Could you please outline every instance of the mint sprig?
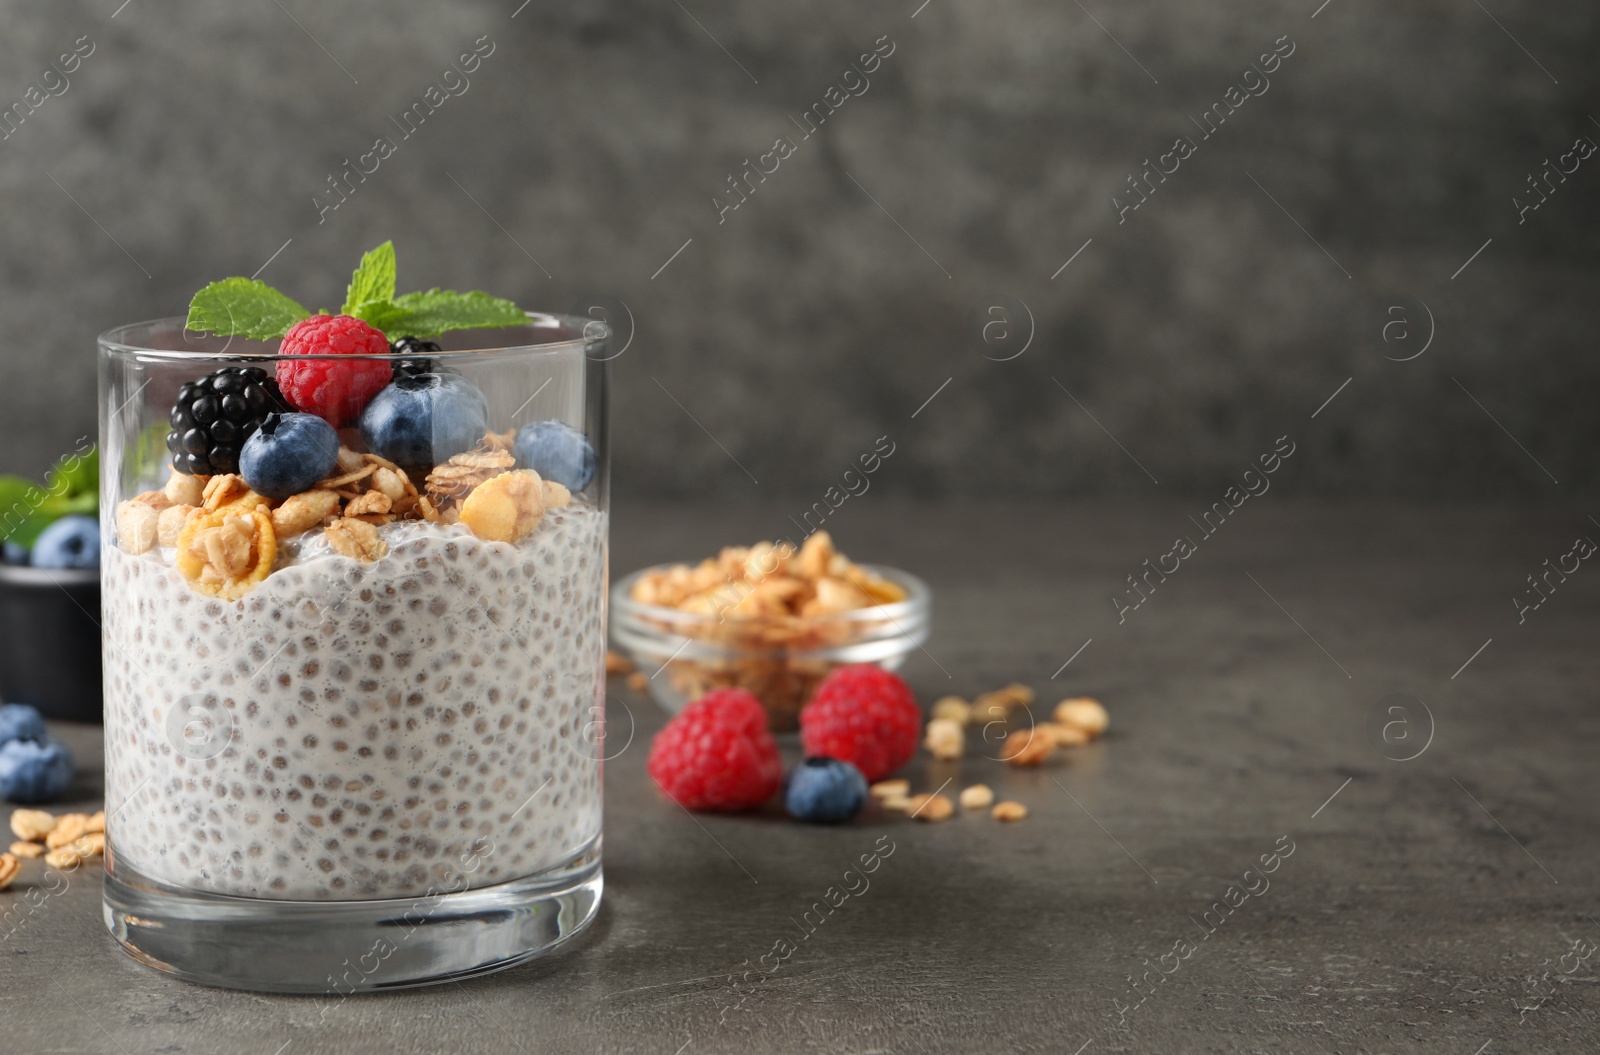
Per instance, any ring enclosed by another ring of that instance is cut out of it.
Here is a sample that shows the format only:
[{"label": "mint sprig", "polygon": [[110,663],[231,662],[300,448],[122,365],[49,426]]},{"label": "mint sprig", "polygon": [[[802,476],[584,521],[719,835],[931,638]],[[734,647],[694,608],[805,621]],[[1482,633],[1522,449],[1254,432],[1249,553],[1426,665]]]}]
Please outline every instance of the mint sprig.
[{"label": "mint sprig", "polygon": [[396,295],[396,268],[395,253],[392,241],[387,241],[378,247],[365,254],[352,276],[341,313],[361,317],[360,310],[370,302],[392,302]]},{"label": "mint sprig", "polygon": [[360,317],[383,332],[427,338],[454,330],[516,326],[526,323],[526,314],[512,302],[481,292],[461,293],[437,289],[407,294],[387,303],[370,302],[362,306]]},{"label": "mint sprig", "polygon": [[185,328],[199,332],[209,332],[221,336],[237,335],[259,340],[281,338],[292,326],[313,314],[291,298],[260,281],[239,277],[231,277],[208,285],[195,294],[190,304]]},{"label": "mint sprig", "polygon": [[[436,288],[397,296],[395,251],[391,240],[366,253],[350,279],[341,313],[358,317],[386,334],[431,338],[453,330],[518,326],[526,322],[526,314],[511,301],[478,291],[464,293]],[[186,328],[225,336],[236,335],[258,340],[281,339],[293,326],[313,313],[291,298],[258,280],[235,277],[212,283],[196,293],[190,305]]]}]

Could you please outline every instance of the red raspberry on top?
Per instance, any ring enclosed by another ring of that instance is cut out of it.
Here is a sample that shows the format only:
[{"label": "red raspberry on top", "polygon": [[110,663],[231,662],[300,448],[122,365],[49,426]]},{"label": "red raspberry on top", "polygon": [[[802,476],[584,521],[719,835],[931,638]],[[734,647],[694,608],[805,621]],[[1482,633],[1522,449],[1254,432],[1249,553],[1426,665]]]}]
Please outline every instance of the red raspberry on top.
[{"label": "red raspberry on top", "polygon": [[810,702],[800,711],[801,741],[806,756],[824,756],[854,764],[870,782],[878,781],[910,760],[916,752],[921,728],[921,712],[907,683],[896,675],[872,664],[837,667],[818,687]]},{"label": "red raspberry on top", "polygon": [[[284,358],[277,363],[277,382],[286,399],[298,410],[317,415],[336,428],[355,419],[372,397],[392,380],[390,363],[378,360],[331,361],[324,359],[298,361]],[[386,355],[391,351],[384,335],[364,321],[347,315],[314,315],[294,325],[282,340],[281,356]]]},{"label": "red raspberry on top", "polygon": [[646,768],[666,795],[689,810],[738,811],[757,807],[773,796],[782,782],[782,766],[776,744],[768,729],[765,711],[759,700],[747,690],[730,688],[711,691],[681,711],[654,737]]}]

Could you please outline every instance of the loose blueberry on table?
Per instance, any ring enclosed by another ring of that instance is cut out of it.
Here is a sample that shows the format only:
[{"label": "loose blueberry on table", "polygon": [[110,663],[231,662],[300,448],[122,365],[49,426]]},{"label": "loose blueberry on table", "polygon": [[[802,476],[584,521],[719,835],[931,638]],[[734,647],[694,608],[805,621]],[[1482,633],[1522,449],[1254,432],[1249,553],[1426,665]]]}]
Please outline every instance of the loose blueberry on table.
[{"label": "loose blueberry on table", "polygon": [[785,799],[788,812],[797,819],[822,823],[839,823],[850,819],[860,812],[865,803],[868,791],[867,781],[853,764],[825,757],[809,757],[790,774]]},{"label": "loose blueberry on table", "polygon": [[34,707],[22,704],[0,704],[0,798],[23,804],[37,804],[60,798],[70,785],[75,769],[72,753],[62,744],[49,737],[42,715]]}]

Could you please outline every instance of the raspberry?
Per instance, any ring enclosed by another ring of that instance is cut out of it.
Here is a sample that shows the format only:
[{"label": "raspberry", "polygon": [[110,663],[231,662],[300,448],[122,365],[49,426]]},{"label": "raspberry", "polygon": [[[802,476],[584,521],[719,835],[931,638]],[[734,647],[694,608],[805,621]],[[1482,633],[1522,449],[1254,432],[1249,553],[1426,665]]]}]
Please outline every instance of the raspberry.
[{"label": "raspberry", "polygon": [[[285,358],[277,363],[277,383],[295,409],[321,417],[336,428],[356,418],[370,399],[392,379],[390,363],[376,360],[331,361],[327,359],[294,360]],[[349,316],[314,315],[294,325],[282,340],[281,356],[389,355],[390,347],[383,334],[362,320]]]},{"label": "raspberry", "polygon": [[878,781],[914,757],[919,739],[922,714],[908,685],[895,674],[868,663],[837,668],[820,685],[799,716],[802,746],[807,756],[823,756],[853,763],[870,783]]},{"label": "raspberry", "polygon": [[654,737],[646,768],[667,796],[689,810],[738,811],[757,807],[773,796],[782,781],[782,766],[776,744],[767,727],[765,711],[757,697],[743,689],[719,689],[706,694],[679,713]]}]

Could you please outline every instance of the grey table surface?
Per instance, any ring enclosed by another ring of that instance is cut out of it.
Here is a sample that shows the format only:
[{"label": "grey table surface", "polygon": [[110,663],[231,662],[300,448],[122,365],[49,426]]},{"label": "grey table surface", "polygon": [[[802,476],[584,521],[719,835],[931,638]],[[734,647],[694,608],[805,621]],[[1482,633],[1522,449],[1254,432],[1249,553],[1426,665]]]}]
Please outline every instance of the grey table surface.
[{"label": "grey table surface", "polygon": [[[642,765],[659,710],[615,681],[609,735],[634,739],[606,769],[606,897],[595,926],[564,953],[486,978],[336,1003],[220,990],[174,981],[119,954],[102,927],[97,874],[79,873],[65,892],[24,913],[18,891],[39,880],[37,862],[0,902],[0,1051],[133,1053],[694,1052],[1428,1052],[1467,1055],[1600,1049],[1592,950],[1600,942],[1595,801],[1597,572],[1580,569],[1522,617],[1510,599],[1529,590],[1526,578],[1600,530],[1584,510],[1304,505],[1250,501],[1212,538],[1199,537],[1186,506],[899,506],[867,499],[841,509],[830,526],[851,556],[914,569],[935,587],[936,632],[905,672],[923,699],[1026,681],[1045,699],[1090,692],[1107,702],[1114,724],[1105,741],[1034,771],[1007,770],[975,736],[960,763],[915,762],[909,773],[922,788],[984,780],[1033,811],[1017,826],[967,816],[931,825],[876,811],[838,829],[795,825],[774,812],[693,818],[656,796]],[[612,558],[616,571],[784,532],[784,507],[619,509]],[[1369,713],[1392,693],[1413,696],[1413,727],[1433,726],[1422,755],[1403,763],[1386,758],[1368,732]],[[1110,597],[1178,535],[1195,536],[1198,550],[1120,623]],[[893,846],[876,871],[805,941],[794,922],[873,847]],[[73,798],[90,809],[101,791],[98,729],[61,727],[85,762]],[[784,937],[799,949],[768,973],[758,960]],[[1245,874],[1263,855],[1293,845],[1269,875]],[[1232,898],[1238,904],[1213,933],[1204,913]]]}]

